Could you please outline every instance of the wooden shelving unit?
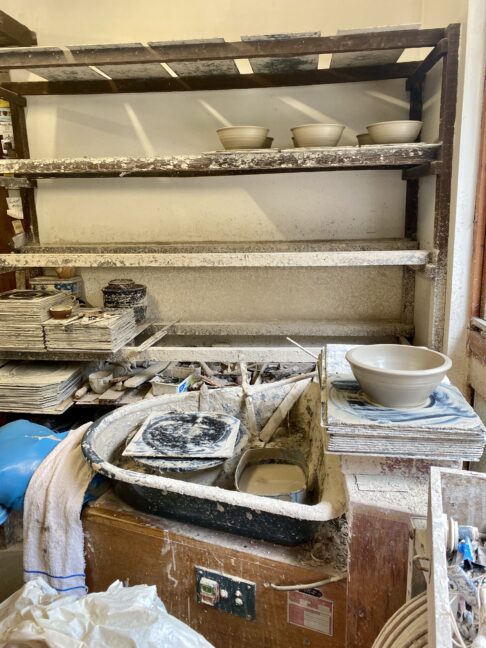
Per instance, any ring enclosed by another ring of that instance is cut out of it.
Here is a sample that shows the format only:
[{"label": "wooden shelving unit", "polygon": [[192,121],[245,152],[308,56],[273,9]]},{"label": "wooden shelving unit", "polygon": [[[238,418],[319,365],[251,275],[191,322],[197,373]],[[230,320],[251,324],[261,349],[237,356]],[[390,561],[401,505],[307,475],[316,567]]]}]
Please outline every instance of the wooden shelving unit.
[{"label": "wooden shelving unit", "polygon": [[[29,235],[29,245],[13,254],[0,254],[0,270],[71,265],[83,268],[130,267],[271,268],[403,266],[403,312],[401,322],[322,322],[319,334],[340,337],[352,335],[413,335],[414,272],[433,282],[432,322],[429,346],[442,347],[445,300],[452,156],[456,100],[459,26],[451,24],[448,28],[382,31],[324,37],[248,40],[233,42],[167,43],[161,42],[61,47],[19,47],[0,50],[0,71],[25,69],[36,73],[42,80],[4,83],[0,90],[0,97],[10,101],[18,159],[0,160],[0,186],[20,188]],[[359,82],[372,80],[404,79],[410,94],[410,119],[421,119],[423,86],[427,74],[440,60],[443,64],[438,143],[355,147],[345,146],[317,150],[293,149],[239,152],[211,152],[181,156],[45,159],[30,159],[25,121],[25,108],[27,96],[132,92],[178,92]],[[406,215],[403,239],[375,240],[189,244],[177,243],[154,245],[40,247],[34,199],[35,186],[45,178],[184,177],[361,170],[396,169],[406,183]],[[436,175],[435,217],[432,249],[421,249],[417,240],[419,178]],[[336,57],[328,69],[311,69],[301,61],[327,52]],[[424,60],[396,62],[401,49],[431,47]],[[316,327],[314,322],[294,322],[291,333],[305,335]],[[381,64],[360,66],[360,53],[381,55]],[[254,72],[241,74],[234,59],[249,59]],[[354,65],[338,66],[339,56],[354,52]],[[156,356],[164,357],[164,346],[153,349]],[[275,57],[279,62],[278,69],[271,64]],[[243,325],[235,334],[245,335]]]}]

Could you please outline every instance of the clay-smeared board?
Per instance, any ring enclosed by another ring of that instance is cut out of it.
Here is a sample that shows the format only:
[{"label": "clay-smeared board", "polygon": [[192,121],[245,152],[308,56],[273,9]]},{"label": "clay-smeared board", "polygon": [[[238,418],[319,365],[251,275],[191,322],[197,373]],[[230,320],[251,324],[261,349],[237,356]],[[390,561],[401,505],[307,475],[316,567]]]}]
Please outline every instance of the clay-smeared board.
[{"label": "clay-smeared board", "polygon": [[[171,61],[169,64],[170,68],[179,76],[183,77],[188,76],[232,75],[240,73],[233,59],[226,59],[224,60],[198,61]],[[149,46],[156,51],[162,47],[169,45],[179,45],[213,43],[224,43],[224,38],[210,38],[206,39],[182,40],[166,42],[150,42]]]},{"label": "clay-smeared board", "polygon": [[[330,68],[362,67],[389,64],[398,61],[404,50],[403,49],[393,49],[340,53],[336,53],[331,56]],[[399,28],[395,26],[385,26],[383,27],[375,27],[366,29],[338,30],[338,35],[349,34],[353,34],[388,31],[392,31]],[[420,23],[407,25],[400,25],[399,29],[416,29],[420,27]]]},{"label": "clay-smeared board", "polygon": [[154,412],[145,421],[128,444],[123,453],[123,456],[199,458],[211,458],[216,457],[227,458],[232,456],[240,423],[235,417],[220,413],[180,412],[159,413]]},{"label": "clay-smeared board", "polygon": [[[303,56],[277,57],[254,58],[250,59],[250,64],[253,72],[262,74],[285,73],[317,69],[319,54],[312,54]],[[321,31],[315,32],[291,33],[264,35],[241,36],[241,40],[245,42],[268,40],[283,40],[314,37],[320,37]]]}]

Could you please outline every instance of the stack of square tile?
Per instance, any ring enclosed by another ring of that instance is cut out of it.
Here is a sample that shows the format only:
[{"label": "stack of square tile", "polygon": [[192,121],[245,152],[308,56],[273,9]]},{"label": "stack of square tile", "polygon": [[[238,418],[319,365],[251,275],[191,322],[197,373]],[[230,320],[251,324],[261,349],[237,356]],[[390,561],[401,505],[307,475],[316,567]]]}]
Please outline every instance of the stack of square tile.
[{"label": "stack of square tile", "polygon": [[445,460],[461,460],[476,461],[481,457],[486,439],[486,430],[478,416],[455,386],[443,381],[436,389],[423,407],[410,409],[396,409],[383,407],[370,401],[351,375],[334,375],[328,381],[328,399],[325,425],[327,429],[327,451],[331,453]]},{"label": "stack of square tile", "polygon": [[0,411],[25,412],[41,412],[50,408],[57,408],[65,404],[64,410],[70,403],[69,398],[78,387],[83,378],[85,367],[82,363],[62,363],[10,361],[0,367]]},{"label": "stack of square tile", "polygon": [[55,291],[21,290],[11,290],[0,295],[0,349],[7,350],[22,350],[33,351],[45,349],[42,323],[50,317],[49,308],[57,304],[65,303],[67,299],[65,294]]},{"label": "stack of square tile", "polygon": [[91,350],[112,352],[116,351],[133,339],[136,334],[136,327],[133,309],[87,309],[82,309],[73,317],[63,320],[50,319],[44,323],[45,341],[47,350],[60,351],[87,351]]}]

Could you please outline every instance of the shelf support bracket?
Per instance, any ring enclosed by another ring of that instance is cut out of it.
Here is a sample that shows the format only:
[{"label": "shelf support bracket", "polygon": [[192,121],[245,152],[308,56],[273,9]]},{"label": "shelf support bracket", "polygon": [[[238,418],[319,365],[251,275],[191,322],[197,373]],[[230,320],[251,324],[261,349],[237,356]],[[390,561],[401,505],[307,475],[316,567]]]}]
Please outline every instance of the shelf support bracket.
[{"label": "shelf support bracket", "polygon": [[438,175],[441,171],[442,164],[440,160],[435,161],[429,162],[403,170],[402,173],[402,180],[415,180],[424,177],[432,175]]},{"label": "shelf support bracket", "polygon": [[419,84],[423,81],[426,75],[436,64],[439,60],[447,54],[448,50],[448,38],[442,38],[422,62],[418,66],[414,72],[409,78],[406,83],[406,90],[411,90],[412,86]]}]

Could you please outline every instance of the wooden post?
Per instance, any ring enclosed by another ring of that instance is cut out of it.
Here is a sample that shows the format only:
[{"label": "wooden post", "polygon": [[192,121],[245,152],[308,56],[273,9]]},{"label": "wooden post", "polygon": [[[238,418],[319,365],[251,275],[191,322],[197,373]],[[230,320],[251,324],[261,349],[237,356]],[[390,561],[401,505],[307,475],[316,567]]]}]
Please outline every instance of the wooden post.
[{"label": "wooden post", "polygon": [[[15,150],[18,157],[23,159],[31,157],[30,156],[24,107],[18,104],[11,104],[11,113]],[[39,243],[39,235],[36,210],[34,188],[21,188],[20,191],[24,216],[25,230],[29,244],[35,243]]]},{"label": "wooden post", "polygon": [[460,24],[448,25],[446,31],[447,43],[447,51],[443,58],[442,80],[440,110],[439,138],[442,142],[441,163],[440,170],[436,180],[435,209],[434,236],[434,247],[437,251],[437,271],[433,287],[432,316],[429,345],[436,350],[441,350],[443,346],[448,254],[452,171],[454,131],[456,111],[458,72],[458,60],[460,29]]}]

